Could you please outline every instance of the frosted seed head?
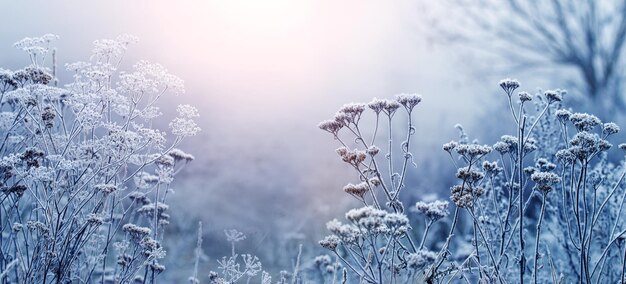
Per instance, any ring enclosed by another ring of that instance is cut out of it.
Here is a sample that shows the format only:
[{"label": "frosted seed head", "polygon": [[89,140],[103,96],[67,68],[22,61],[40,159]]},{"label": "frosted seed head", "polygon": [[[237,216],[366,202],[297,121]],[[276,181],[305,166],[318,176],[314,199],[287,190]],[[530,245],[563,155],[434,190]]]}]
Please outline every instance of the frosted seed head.
[{"label": "frosted seed head", "polygon": [[548,103],[561,102],[562,100],[562,95],[560,91],[561,90],[549,90],[544,92],[544,96],[547,98],[548,102]]},{"label": "frosted seed head", "polygon": [[536,162],[536,163],[535,167],[541,171],[544,172],[548,172],[554,170],[556,167],[556,165],[548,161],[547,159],[543,158],[539,158]]},{"label": "frosted seed head", "polygon": [[117,190],[117,186],[113,184],[99,184],[94,187],[94,188],[96,191],[106,193],[104,194],[109,194],[114,192]]},{"label": "frosted seed head", "polygon": [[343,187],[344,192],[345,192],[354,196],[362,199],[367,191],[369,190],[369,186],[364,182],[363,182],[356,185],[350,183],[347,185]]},{"label": "frosted seed head", "polygon": [[400,105],[398,102],[389,100],[385,100],[385,104],[384,105],[383,110],[388,116],[392,116],[395,112],[400,106]]},{"label": "frosted seed head", "polygon": [[534,167],[527,167],[523,169],[524,173],[528,176],[530,176],[536,172],[538,170]]},{"label": "frosted seed head", "polygon": [[514,79],[506,78],[508,79],[504,79],[499,82],[499,86],[506,92],[508,96],[512,96],[511,95],[515,89],[517,89],[520,85],[518,81]]},{"label": "frosted seed head", "polygon": [[386,104],[385,100],[374,98],[369,104],[368,102],[368,107],[374,111],[377,115],[383,110]]},{"label": "frosted seed head", "polygon": [[189,162],[194,160],[195,158],[194,156],[183,151],[177,148],[174,148],[168,152],[168,155],[175,159],[175,161],[184,161]]},{"label": "frosted seed head", "polygon": [[425,215],[428,219],[432,221],[436,221],[449,215],[448,205],[450,204],[446,201],[437,200],[432,202],[426,203],[421,201],[416,203],[412,211]]},{"label": "frosted seed head", "polygon": [[381,184],[381,181],[376,177],[369,179],[369,182],[372,186],[377,187]]},{"label": "frosted seed head", "polygon": [[130,223],[123,225],[122,230],[137,240],[147,236],[151,234],[151,229],[146,227],[143,227]]},{"label": "frosted seed head", "polygon": [[491,162],[487,161],[484,161],[482,165],[484,171],[489,174],[491,175],[495,175],[499,173],[501,169],[500,167],[499,169],[497,162],[495,161]]},{"label": "frosted seed head", "polygon": [[608,136],[609,135],[615,134],[619,132],[620,131],[620,127],[615,123],[611,122],[607,123],[606,122],[603,126],[603,133]]},{"label": "frosted seed head", "polygon": [[371,155],[369,156],[374,156],[378,154],[380,150],[381,149],[374,145],[372,146],[371,146],[366,150],[367,154]]},{"label": "frosted seed head", "polygon": [[609,150],[612,146],[612,144],[607,141],[608,140],[602,139],[598,141],[598,149],[601,151],[605,151]]},{"label": "frosted seed head", "polygon": [[560,122],[564,123],[567,121],[569,121],[570,117],[573,114],[569,111],[564,109],[560,109],[556,111],[556,115]]},{"label": "frosted seed head", "polygon": [[532,99],[532,97],[529,93],[525,92],[519,92],[518,94],[519,98],[522,103],[533,100]]},{"label": "frosted seed head", "polygon": [[411,112],[415,106],[421,102],[422,98],[422,96],[418,94],[400,94],[396,96],[396,101],[407,109],[407,111]]},{"label": "frosted seed head", "polygon": [[536,183],[536,188],[544,192],[548,192],[552,190],[552,186],[557,183],[561,180],[559,176],[553,173],[549,172],[537,172],[531,175],[531,180]]},{"label": "frosted seed head", "polygon": [[602,124],[601,123],[600,119],[593,115],[585,113],[575,113],[570,116],[570,120],[578,130],[579,131],[588,131],[592,130],[595,126]]},{"label": "frosted seed head", "polygon": [[556,158],[560,161],[565,164],[569,164],[576,160],[576,155],[573,153],[568,149],[564,149],[557,151],[557,153],[555,155]]},{"label": "frosted seed head", "polygon": [[328,236],[327,236],[323,239],[319,241],[319,243],[322,247],[332,251],[336,251],[337,247],[339,244],[340,243],[340,239],[335,235],[330,235]]},{"label": "frosted seed head", "polygon": [[224,230],[224,232],[226,236],[228,242],[238,242],[243,240],[247,238],[246,237],[243,233],[238,231],[235,229],[231,229],[227,230]]},{"label": "frosted seed head", "polygon": [[437,253],[431,251],[425,250],[420,250],[415,253],[410,253],[412,254],[407,255],[406,259],[408,268],[418,271],[420,271],[424,269],[430,265],[435,261],[437,257]]},{"label": "frosted seed head", "polygon": [[457,147],[458,143],[454,141],[450,141],[450,142],[443,144],[442,149],[443,147],[443,150],[450,153],[453,149]]}]

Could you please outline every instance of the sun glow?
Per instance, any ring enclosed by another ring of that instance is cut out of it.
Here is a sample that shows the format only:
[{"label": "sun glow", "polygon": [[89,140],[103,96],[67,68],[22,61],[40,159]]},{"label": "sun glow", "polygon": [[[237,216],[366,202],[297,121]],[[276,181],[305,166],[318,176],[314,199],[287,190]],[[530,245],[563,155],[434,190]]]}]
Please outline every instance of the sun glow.
[{"label": "sun glow", "polygon": [[229,0],[227,1],[215,1],[212,6],[218,16],[225,23],[236,31],[247,33],[252,33],[264,35],[284,35],[295,31],[302,27],[307,23],[312,11],[311,1],[288,0],[272,0],[268,1],[250,0]]}]

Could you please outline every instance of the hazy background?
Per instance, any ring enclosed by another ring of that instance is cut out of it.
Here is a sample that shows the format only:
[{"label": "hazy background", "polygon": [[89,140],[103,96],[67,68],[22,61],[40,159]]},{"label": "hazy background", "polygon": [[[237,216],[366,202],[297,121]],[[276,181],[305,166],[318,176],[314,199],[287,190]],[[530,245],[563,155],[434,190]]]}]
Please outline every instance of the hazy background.
[{"label": "hazy background", "polygon": [[[186,141],[183,148],[196,156],[196,160],[178,177],[171,207],[174,220],[170,234],[193,236],[198,220],[204,221],[206,262],[203,267],[216,269],[215,257],[228,250],[222,234],[223,228],[235,228],[249,235],[245,250],[263,255],[266,265],[283,266],[291,260],[277,259],[277,249],[295,253],[296,243],[305,243],[307,251],[316,249],[315,242],[325,229],[325,221],[341,216],[352,200],[340,190],[347,182],[357,182],[355,175],[333,153],[337,145],[330,135],[316,128],[317,122],[331,117],[342,104],[350,102],[369,102],[373,97],[388,98],[403,92],[420,92],[424,98],[417,111],[417,133],[414,152],[419,169],[409,169],[415,174],[408,182],[407,194],[415,199],[429,193],[445,191],[449,187],[438,182],[433,172],[444,170],[450,176],[453,170],[439,145],[457,136],[452,125],[461,121],[472,135],[475,123],[497,123],[497,119],[489,117],[490,108],[478,106],[499,99],[498,80],[508,76],[520,78],[524,86],[534,91],[536,82],[517,72],[481,71],[471,66],[489,64],[480,50],[435,44],[426,35],[429,27],[422,18],[429,7],[416,1],[310,0],[134,1],[25,1],[4,2],[0,32],[0,67],[15,69],[27,64],[27,57],[11,45],[23,37],[52,33],[61,36],[56,43],[58,59],[61,64],[89,59],[93,41],[126,33],[139,37],[140,42],[129,48],[123,69],[129,69],[136,60],[144,59],[161,64],[186,81],[186,94],[167,98],[161,104],[164,114],[171,115],[176,103],[188,103],[199,107],[201,134]],[[175,265],[191,269],[193,238],[168,238],[170,255],[181,256]],[[168,127],[165,119],[160,127]]]}]

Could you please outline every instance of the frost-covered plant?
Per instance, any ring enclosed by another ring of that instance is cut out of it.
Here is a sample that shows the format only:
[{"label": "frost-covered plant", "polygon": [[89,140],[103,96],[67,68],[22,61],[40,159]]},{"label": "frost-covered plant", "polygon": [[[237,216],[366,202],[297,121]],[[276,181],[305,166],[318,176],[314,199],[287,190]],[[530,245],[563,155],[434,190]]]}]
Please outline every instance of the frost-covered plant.
[{"label": "frost-covered plant", "polygon": [[[505,79],[499,85],[505,92],[515,131],[514,135],[505,135],[493,145],[483,145],[469,139],[462,126],[457,125],[461,138],[442,145],[456,167],[457,183],[451,187],[450,198],[455,205],[447,236],[429,245],[425,243],[433,223],[448,216],[448,203],[444,201],[418,202],[411,210],[423,214],[426,223],[421,242],[416,245],[410,238],[412,229],[401,202],[397,198],[406,177],[406,167],[412,157],[409,150],[410,138],[414,132],[410,113],[421,98],[414,96],[400,95],[396,101],[375,100],[368,105],[375,115],[374,138],[364,139],[360,122],[367,105],[353,104],[344,106],[334,119],[322,122],[319,127],[333,135],[344,147],[337,150],[343,161],[349,164],[358,172],[360,183],[347,185],[344,190],[364,204],[363,208],[350,210],[346,215],[347,225],[335,219],[326,225],[333,234],[323,239],[320,244],[334,253],[347,266],[354,277],[367,283],[381,283],[412,282],[420,279],[428,283],[448,283],[462,279],[483,283],[558,283],[615,283],[624,280],[626,226],[623,210],[626,197],[623,180],[626,175],[626,165],[622,158],[621,166],[612,163],[618,158],[609,154],[612,146],[607,139],[621,130],[616,123],[603,123],[595,116],[563,109],[561,102],[566,94],[563,90],[548,91],[534,95],[524,92],[514,93],[519,86],[517,80]],[[392,117],[401,105],[407,110],[409,120],[405,140],[401,145],[404,162],[398,173],[394,169],[392,138]],[[376,159],[380,149],[374,145],[381,115],[388,120],[387,176]],[[342,135],[351,134],[360,149],[349,150]],[[468,220],[471,225],[470,233],[460,229],[461,220]],[[626,143],[618,146],[626,152]]]},{"label": "frost-covered plant", "polygon": [[[562,109],[561,102],[566,92],[561,90],[549,91],[532,96],[524,92],[519,92],[515,101],[514,91],[519,87],[518,81],[507,79],[499,82],[507,97],[517,135],[505,135],[490,148],[495,161],[489,161],[483,156],[482,169],[475,170],[480,187],[469,186],[466,191],[470,192],[479,187],[484,194],[470,196],[472,206],[466,207],[456,201],[457,209],[464,208],[472,218],[474,229],[473,245],[480,279],[492,282],[559,282],[604,283],[607,279],[617,280],[617,273],[594,274],[591,263],[600,264],[608,260],[606,255],[598,253],[592,257],[593,251],[601,251],[611,247],[622,232],[615,231],[620,225],[624,226],[617,208],[621,207],[619,200],[613,197],[621,182],[619,175],[612,171],[594,175],[590,170],[610,166],[606,153],[612,146],[606,139],[620,130],[615,123],[602,124],[594,115],[575,113]],[[443,145],[451,157],[458,154],[462,163],[469,163],[464,151],[464,145],[478,145],[468,143],[466,138]],[[432,280],[438,277],[435,273],[439,267],[434,266],[427,278]],[[612,231],[601,239],[593,234],[599,232]],[[593,218],[609,219],[608,224],[599,224]],[[577,132],[571,136],[568,130],[572,124]],[[604,189],[600,187],[600,180],[606,181]],[[541,230],[545,221],[548,233]],[[527,105],[534,100],[534,108]],[[590,185],[592,175],[596,183]],[[450,234],[454,234],[454,221]],[[438,263],[443,263],[445,254]]]},{"label": "frost-covered plant", "polygon": [[[246,239],[246,237],[243,233],[233,229],[224,231],[227,241],[231,243],[231,255],[222,257],[222,259],[218,261],[220,273],[213,271],[209,271],[209,279],[210,283],[218,284],[237,283],[241,280],[245,280],[247,284],[255,277],[263,283],[271,284],[271,276],[267,272],[262,270],[262,264],[258,258],[259,257],[249,254],[237,254],[235,248],[236,243]],[[196,277],[194,281],[198,281]]]},{"label": "frost-covered plant", "polygon": [[[126,35],[113,40],[97,40],[89,61],[66,64],[65,68],[73,74],[72,81],[59,88],[56,73],[56,59],[50,45],[57,37],[53,35],[22,39],[14,45],[29,55],[31,65],[16,71],[0,69],[0,221],[2,235],[0,239],[0,269],[3,281],[19,283],[85,283],[113,281],[117,283],[137,282],[142,283],[152,282],[166,268],[159,262],[166,254],[162,246],[164,228],[169,222],[167,195],[172,192],[171,184],[176,173],[194,158],[176,147],[185,137],[194,135],[200,130],[192,119],[199,115],[192,106],[178,106],[179,117],[170,123],[172,138],[168,139],[166,132],[152,128],[152,123],[162,115],[156,103],[165,93],[184,93],[183,82],[160,65],[140,60],[129,73],[119,70],[126,48],[137,39]],[[46,66],[51,52],[52,68]]]},{"label": "frost-covered plant", "polygon": [[[421,242],[416,244],[409,233],[411,227],[403,204],[400,200],[400,193],[405,187],[405,182],[408,167],[414,164],[410,147],[415,131],[412,119],[414,109],[421,101],[421,96],[414,94],[400,94],[393,100],[385,100],[375,99],[368,104],[348,104],[343,106],[333,119],[324,121],[318,127],[330,133],[343,146],[336,150],[342,160],[350,165],[358,173],[359,183],[346,185],[343,190],[364,204],[362,208],[353,209],[346,213],[347,224],[336,219],[327,223],[327,228],[333,233],[319,242],[321,246],[333,252],[356,278],[367,283],[383,283],[410,282],[412,278],[433,261],[433,253],[423,248],[429,229],[425,230]],[[428,229],[435,222],[448,214],[446,202],[436,202],[430,204],[418,203],[414,210],[425,215]],[[394,120],[402,109],[406,117],[406,128],[403,129],[404,141],[398,145],[393,144],[394,132]],[[368,111],[373,114],[375,127],[369,138],[362,129],[362,117]],[[382,148],[376,145],[381,124],[387,126],[387,142]],[[347,141],[355,141],[357,149],[350,149]],[[394,152],[399,145],[400,153]]]}]

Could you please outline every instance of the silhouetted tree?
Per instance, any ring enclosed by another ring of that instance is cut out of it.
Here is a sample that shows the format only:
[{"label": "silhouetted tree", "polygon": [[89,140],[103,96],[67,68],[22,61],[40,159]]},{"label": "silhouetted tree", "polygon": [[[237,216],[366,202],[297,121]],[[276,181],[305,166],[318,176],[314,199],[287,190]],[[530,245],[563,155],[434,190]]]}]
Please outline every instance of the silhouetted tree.
[{"label": "silhouetted tree", "polygon": [[590,99],[594,104],[606,111],[605,115],[612,116],[617,111],[626,109],[623,93],[624,67],[622,69],[624,46],[626,35],[626,2],[622,0],[576,0],[446,0],[435,3],[431,1],[425,6],[440,10],[434,14],[438,20],[429,23],[428,28],[438,39],[451,40],[468,44],[490,51],[505,58],[510,67],[518,67],[534,70],[539,67],[543,68],[566,67],[575,71],[579,77],[572,86],[578,89]]}]

